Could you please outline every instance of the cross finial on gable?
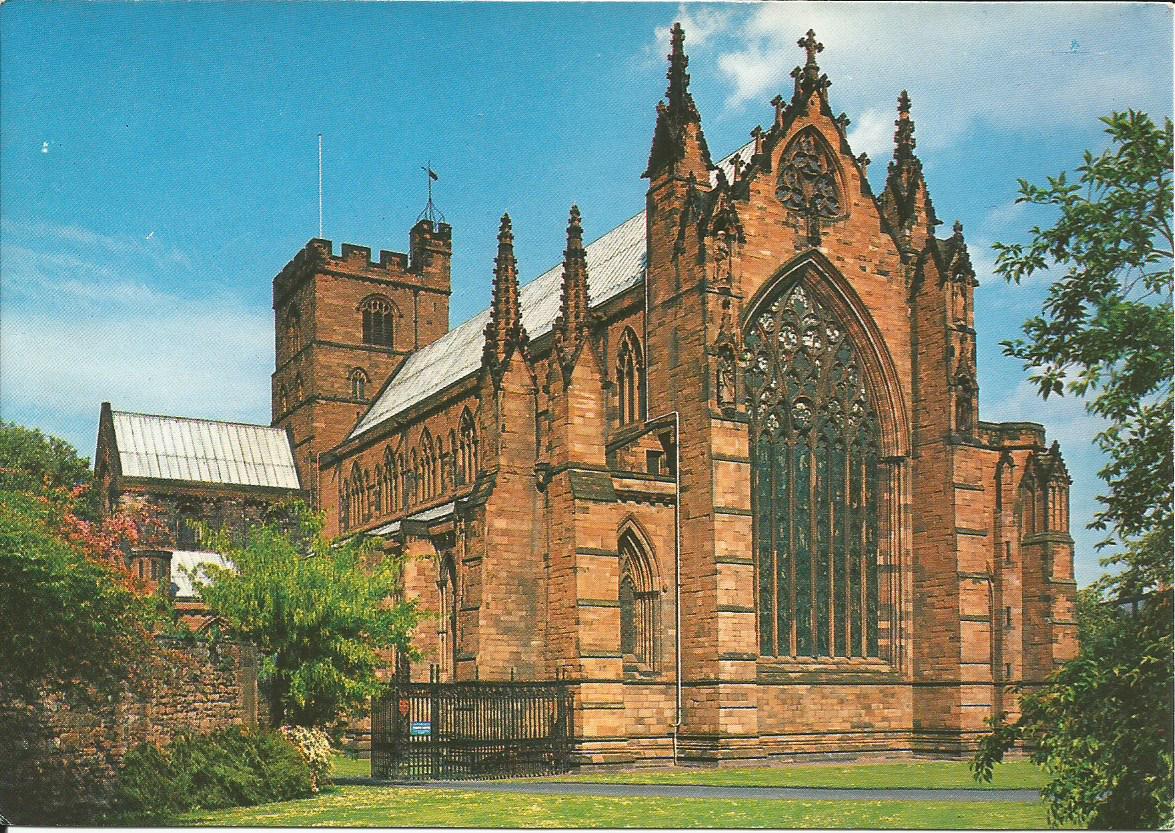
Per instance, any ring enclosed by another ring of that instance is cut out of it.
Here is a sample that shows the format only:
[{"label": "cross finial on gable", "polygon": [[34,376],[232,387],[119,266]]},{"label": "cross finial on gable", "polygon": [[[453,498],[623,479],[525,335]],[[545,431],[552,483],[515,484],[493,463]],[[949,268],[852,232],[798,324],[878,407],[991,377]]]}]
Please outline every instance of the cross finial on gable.
[{"label": "cross finial on gable", "polygon": [[811,65],[816,65],[816,55],[824,50],[824,44],[817,42],[814,30],[809,29],[805,37],[798,40],[797,45],[806,50],[807,56],[806,64]]}]

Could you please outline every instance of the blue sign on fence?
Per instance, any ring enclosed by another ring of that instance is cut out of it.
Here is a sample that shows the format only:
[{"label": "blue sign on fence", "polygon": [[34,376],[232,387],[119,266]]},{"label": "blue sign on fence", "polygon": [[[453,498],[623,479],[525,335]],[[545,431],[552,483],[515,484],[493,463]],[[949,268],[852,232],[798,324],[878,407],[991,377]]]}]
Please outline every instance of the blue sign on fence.
[{"label": "blue sign on fence", "polygon": [[431,722],[425,721],[415,721],[410,724],[410,736],[427,736],[431,735]]}]

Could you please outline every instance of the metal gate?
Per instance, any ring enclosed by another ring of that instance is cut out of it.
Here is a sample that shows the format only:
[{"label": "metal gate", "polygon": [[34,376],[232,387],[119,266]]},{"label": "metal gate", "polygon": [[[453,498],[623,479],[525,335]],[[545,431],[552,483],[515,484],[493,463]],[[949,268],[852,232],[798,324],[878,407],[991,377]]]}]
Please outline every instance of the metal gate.
[{"label": "metal gate", "polygon": [[372,699],[372,777],[391,780],[467,780],[554,774],[569,771],[573,733],[572,691],[565,682],[486,682],[474,681],[455,683],[394,683],[384,697]]}]

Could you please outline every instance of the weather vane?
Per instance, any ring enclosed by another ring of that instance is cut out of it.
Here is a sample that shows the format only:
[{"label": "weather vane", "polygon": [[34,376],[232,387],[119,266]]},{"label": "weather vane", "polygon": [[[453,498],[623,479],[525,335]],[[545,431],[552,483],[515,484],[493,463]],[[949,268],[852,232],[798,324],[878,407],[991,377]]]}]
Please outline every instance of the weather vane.
[{"label": "weather vane", "polygon": [[427,183],[427,191],[428,197],[426,205],[424,209],[417,218],[417,223],[421,220],[427,220],[434,225],[438,222],[442,223],[445,222],[444,214],[437,209],[433,201],[432,188],[433,182],[439,180],[439,176],[431,167],[431,161],[426,166],[422,166],[422,170],[426,171]]}]

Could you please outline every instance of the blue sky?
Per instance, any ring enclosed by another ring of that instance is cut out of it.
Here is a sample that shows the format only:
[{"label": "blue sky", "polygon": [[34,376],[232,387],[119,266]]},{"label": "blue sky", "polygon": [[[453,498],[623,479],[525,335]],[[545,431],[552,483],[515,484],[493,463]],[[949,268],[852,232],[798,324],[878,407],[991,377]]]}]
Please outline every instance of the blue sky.
[{"label": "blue sky", "polygon": [[452,323],[466,319],[487,304],[498,216],[511,211],[523,277],[535,277],[560,259],[567,206],[577,201],[592,239],[640,210],[656,101],[663,94],[668,25],[679,18],[686,28],[693,90],[711,149],[719,157],[744,144],[753,125],[770,122],[772,96],[790,89],[789,71],[803,56],[794,41],[812,27],[826,47],[819,61],[832,80],[831,104],[851,117],[850,144],[872,156],[871,180],[879,192],[890,152],[896,94],[905,87],[913,98],[918,147],[939,215],[963,221],[981,284],[976,296],[982,417],[1041,421],[1062,444],[1074,479],[1072,515],[1082,584],[1097,576],[1096,535],[1079,529],[1095,512],[1100,459],[1090,444],[1098,426],[1074,400],[1039,402],[1018,363],[1002,356],[999,346],[1039,306],[1046,284],[1009,287],[992,277],[991,241],[1016,241],[1049,216],[1013,204],[1017,177],[1035,181],[1078,165],[1082,149],[1105,146],[1097,116],[1131,107],[1169,116],[1172,96],[1172,13],[1168,5],[718,4],[40,3],[14,1],[0,7],[0,416],[64,436],[90,456],[102,399],[124,409],[267,423],[272,355],[271,278],[317,230],[317,133],[325,135],[326,237],[401,252],[425,198],[421,165],[430,160],[441,176],[435,198],[454,229]]}]

